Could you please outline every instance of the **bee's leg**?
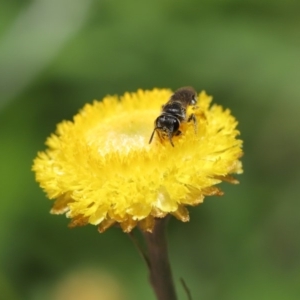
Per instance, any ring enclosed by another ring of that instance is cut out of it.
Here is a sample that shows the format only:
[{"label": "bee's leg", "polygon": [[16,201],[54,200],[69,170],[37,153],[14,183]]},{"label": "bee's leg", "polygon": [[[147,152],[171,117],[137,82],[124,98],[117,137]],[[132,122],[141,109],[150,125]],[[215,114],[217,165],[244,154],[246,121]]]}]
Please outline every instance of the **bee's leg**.
[{"label": "bee's leg", "polygon": [[160,130],[157,130],[157,134],[159,138],[161,143],[163,142],[163,138],[161,133]]},{"label": "bee's leg", "polygon": [[178,130],[175,135],[178,136],[182,134],[183,133],[179,130]]},{"label": "bee's leg", "polygon": [[196,134],[197,132],[197,120],[194,114],[191,114],[188,118],[188,122],[193,121],[194,125],[194,128]]},{"label": "bee's leg", "polygon": [[196,122],[196,118],[194,114],[191,114],[188,118],[188,122],[193,121],[195,124]]}]

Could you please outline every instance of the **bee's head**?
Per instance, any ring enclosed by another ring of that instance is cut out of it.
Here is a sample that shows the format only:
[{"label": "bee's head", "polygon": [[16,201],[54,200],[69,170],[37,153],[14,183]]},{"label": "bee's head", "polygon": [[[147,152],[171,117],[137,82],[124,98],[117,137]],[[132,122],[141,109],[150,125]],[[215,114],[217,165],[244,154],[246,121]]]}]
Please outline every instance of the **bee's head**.
[{"label": "bee's head", "polygon": [[174,145],[172,141],[172,137],[175,135],[178,135],[179,131],[180,122],[178,118],[172,115],[168,114],[162,114],[155,120],[154,125],[155,127],[149,141],[149,143],[151,143],[155,132],[157,132],[160,139],[162,140],[166,138],[168,138],[172,146],[174,147]]}]

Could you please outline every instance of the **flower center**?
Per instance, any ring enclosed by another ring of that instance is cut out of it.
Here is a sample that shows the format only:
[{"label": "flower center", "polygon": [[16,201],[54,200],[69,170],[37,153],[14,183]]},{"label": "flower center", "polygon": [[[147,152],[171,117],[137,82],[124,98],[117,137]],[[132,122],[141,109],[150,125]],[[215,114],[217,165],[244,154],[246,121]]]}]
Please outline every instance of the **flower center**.
[{"label": "flower center", "polygon": [[136,150],[147,149],[149,141],[153,128],[153,123],[157,115],[157,110],[140,110],[128,113],[120,113],[116,116],[110,116],[110,117],[100,121],[93,129],[91,129],[87,135],[87,142],[96,146],[100,155],[104,156],[109,153],[114,152],[119,152],[123,154]]}]

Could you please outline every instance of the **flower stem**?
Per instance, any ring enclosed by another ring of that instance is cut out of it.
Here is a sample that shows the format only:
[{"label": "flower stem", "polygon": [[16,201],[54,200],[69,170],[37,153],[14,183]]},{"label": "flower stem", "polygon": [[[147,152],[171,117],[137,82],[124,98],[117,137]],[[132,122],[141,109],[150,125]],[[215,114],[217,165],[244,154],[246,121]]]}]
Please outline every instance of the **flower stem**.
[{"label": "flower stem", "polygon": [[167,242],[165,232],[166,223],[168,218],[161,219],[156,219],[154,228],[152,233],[144,232],[145,239],[148,250],[147,256],[150,276],[150,282],[153,288],[155,293],[158,300],[176,300],[177,298],[172,276],[172,274],[168,256]]}]

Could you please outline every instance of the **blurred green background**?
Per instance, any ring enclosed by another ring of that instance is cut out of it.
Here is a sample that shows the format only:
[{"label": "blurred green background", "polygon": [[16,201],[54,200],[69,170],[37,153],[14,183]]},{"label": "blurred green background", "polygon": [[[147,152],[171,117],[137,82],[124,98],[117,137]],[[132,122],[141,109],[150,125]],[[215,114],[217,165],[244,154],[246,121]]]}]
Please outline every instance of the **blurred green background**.
[{"label": "blurred green background", "polygon": [[206,198],[204,205],[190,209],[191,221],[186,225],[172,218],[168,228],[171,261],[180,299],[187,299],[178,278],[184,278],[195,300],[270,299],[300,299],[300,158],[300,2],[296,0],[203,0],[153,1],[39,0],[11,0],[0,2],[0,157],[1,161],[0,244],[0,299],[91,300],[151,300],[155,298],[147,280],[147,269],[127,235],[114,228],[100,235],[93,225],[71,230],[67,228],[68,220],[62,216],[51,216],[49,212],[52,202],[48,201],[34,180],[34,174],[30,171],[33,159],[38,151],[44,149],[44,141],[62,119],[70,119],[86,103],[109,94],[121,94],[141,88],[166,87],[174,89],[186,85],[192,85],[199,91],[204,89],[214,97],[214,101],[230,108],[239,121],[245,152],[243,159],[245,173],[239,177],[241,184],[237,186],[222,184],[226,196]]}]

